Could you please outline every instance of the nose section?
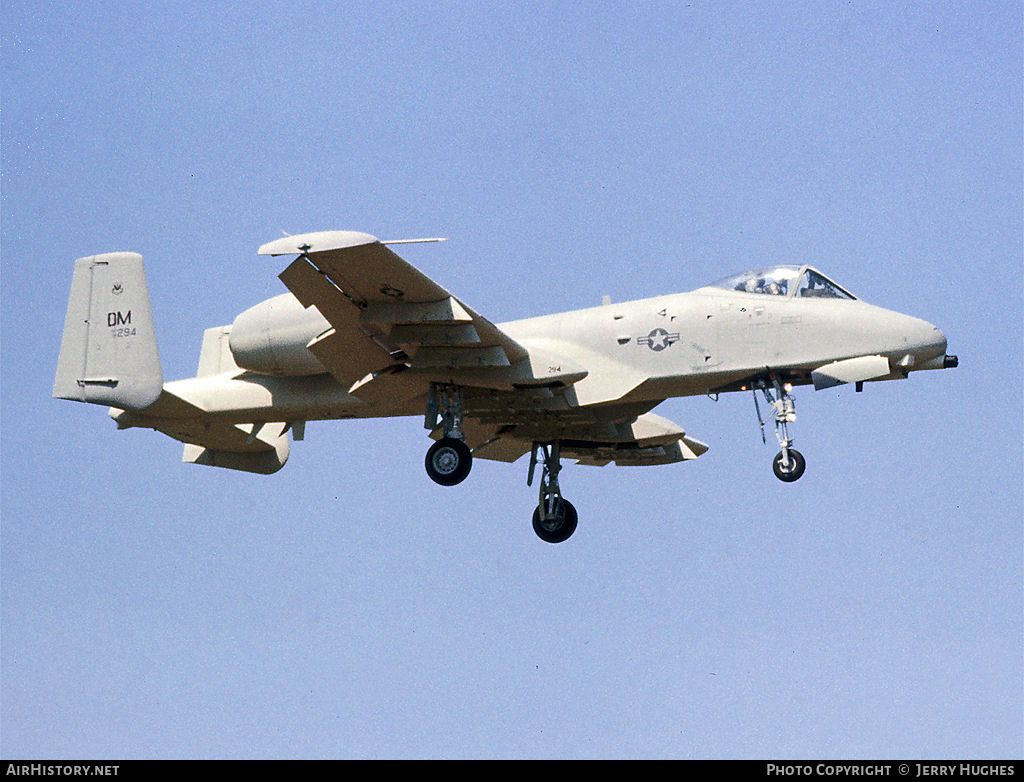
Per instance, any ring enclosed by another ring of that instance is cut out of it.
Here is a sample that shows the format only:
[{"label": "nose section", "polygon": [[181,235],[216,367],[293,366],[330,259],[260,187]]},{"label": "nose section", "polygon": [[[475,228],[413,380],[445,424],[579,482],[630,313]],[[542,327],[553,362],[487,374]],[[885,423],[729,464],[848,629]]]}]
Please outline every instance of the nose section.
[{"label": "nose section", "polygon": [[957,366],[957,358],[946,354],[947,338],[939,328],[928,322],[908,316],[901,316],[901,338],[903,345],[899,348],[904,354],[895,362],[906,369],[931,369],[948,368]]},{"label": "nose section", "polygon": [[915,363],[922,363],[938,356],[944,356],[947,346],[947,339],[943,332],[932,324],[922,320],[911,318],[912,324],[908,330],[908,351],[915,357]]},{"label": "nose section", "polygon": [[926,321],[891,310],[873,308],[864,311],[870,316],[857,322],[857,326],[866,335],[870,335],[874,348],[869,351],[888,357],[892,371],[905,373],[912,370],[949,368],[957,365],[957,357],[946,355],[947,341],[946,335],[936,326]]}]

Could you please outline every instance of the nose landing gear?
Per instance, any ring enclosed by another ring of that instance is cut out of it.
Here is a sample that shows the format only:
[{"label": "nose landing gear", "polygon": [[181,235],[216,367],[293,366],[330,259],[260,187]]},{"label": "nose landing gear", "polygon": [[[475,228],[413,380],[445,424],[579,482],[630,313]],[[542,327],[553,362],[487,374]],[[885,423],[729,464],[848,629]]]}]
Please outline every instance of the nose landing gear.
[{"label": "nose landing gear", "polygon": [[779,452],[774,459],[772,465],[774,473],[779,480],[786,482],[792,482],[797,480],[803,475],[806,465],[805,459],[799,451],[791,448],[787,448]]},{"label": "nose landing gear", "polygon": [[786,482],[794,482],[802,476],[805,470],[806,462],[802,454],[791,446],[793,441],[788,432],[788,424],[796,421],[795,402],[789,392],[791,388],[790,383],[782,384],[775,375],[770,375],[768,380],[760,379],[756,383],[757,389],[752,389],[754,396],[755,408],[761,428],[762,440],[766,442],[764,432],[765,420],[762,416],[757,399],[757,390],[762,392],[769,406],[774,412],[775,433],[780,446],[780,451],[773,460],[773,472],[779,480]]}]

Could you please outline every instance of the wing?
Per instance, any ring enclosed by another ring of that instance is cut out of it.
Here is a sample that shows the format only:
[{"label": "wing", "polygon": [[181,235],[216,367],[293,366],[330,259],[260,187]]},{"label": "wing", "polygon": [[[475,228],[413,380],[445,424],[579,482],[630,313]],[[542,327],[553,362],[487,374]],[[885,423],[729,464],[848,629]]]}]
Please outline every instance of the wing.
[{"label": "wing", "polygon": [[685,431],[671,421],[652,413],[632,415],[623,410],[616,420],[573,424],[561,421],[554,427],[555,420],[523,426],[505,426],[487,428],[486,424],[467,424],[466,436],[475,457],[512,462],[531,450],[533,443],[558,439],[561,445],[561,455],[585,465],[602,466],[612,462],[620,466],[644,466],[665,464],[695,459],[708,450],[708,445],[686,435]]},{"label": "wing", "polygon": [[332,326],[307,346],[335,378],[355,393],[383,371],[398,367],[467,377],[492,375],[512,377],[514,365],[529,364],[529,351],[369,234],[345,231],[330,231],[285,237],[261,246],[259,255],[299,255],[279,277],[305,307],[315,306]]}]

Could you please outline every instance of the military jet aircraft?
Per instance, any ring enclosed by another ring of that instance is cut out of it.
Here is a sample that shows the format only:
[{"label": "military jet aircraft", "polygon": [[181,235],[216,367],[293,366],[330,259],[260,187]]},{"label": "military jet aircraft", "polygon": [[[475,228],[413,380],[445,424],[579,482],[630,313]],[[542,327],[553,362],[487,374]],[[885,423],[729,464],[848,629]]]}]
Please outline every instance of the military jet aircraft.
[{"label": "military jet aircraft", "polygon": [[[788,428],[795,420],[793,387],[810,384],[816,389],[906,377],[910,371],[956,367],[943,332],[925,321],[867,304],[811,266],[774,266],[741,273],[689,292],[600,306],[495,325],[398,256],[387,243],[357,231],[329,231],[282,237],[259,248],[259,255],[295,257],[279,276],[288,291],[240,313],[231,324],[205,330],[196,378],[163,383],[142,256],[124,251],[76,260],[53,393],[54,397],[113,406],[110,412],[119,428],[150,427],[185,443],[182,461],[265,474],[279,471],[289,456],[289,438],[302,441],[306,420],[422,415],[433,442],[424,459],[427,473],[437,484],[454,485],[466,479],[475,458],[512,462],[529,453],[529,486],[541,467],[533,528],[542,541],[564,542],[577,527],[577,512],[561,493],[558,479],[562,458],[590,465],[657,465],[695,459],[709,448],[651,410],[667,398],[751,390],[763,437],[765,422],[773,422],[780,449],[771,466],[780,481],[797,481],[806,469]],[[767,404],[762,417],[758,393]]]}]

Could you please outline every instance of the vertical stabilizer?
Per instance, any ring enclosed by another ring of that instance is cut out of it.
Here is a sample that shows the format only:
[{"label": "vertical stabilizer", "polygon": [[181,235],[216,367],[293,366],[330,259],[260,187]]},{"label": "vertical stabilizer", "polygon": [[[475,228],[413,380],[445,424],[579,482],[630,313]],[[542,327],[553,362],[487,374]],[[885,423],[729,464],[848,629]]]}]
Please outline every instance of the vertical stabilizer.
[{"label": "vertical stabilizer", "polygon": [[163,380],[142,256],[135,253],[121,252],[76,259],[53,393],[53,397],[113,406],[124,409],[141,410],[153,404],[162,392]]},{"label": "vertical stabilizer", "polygon": [[197,376],[202,377],[227,373],[239,373],[240,369],[235,362],[229,344],[231,325],[208,328],[204,331],[200,354]]}]

